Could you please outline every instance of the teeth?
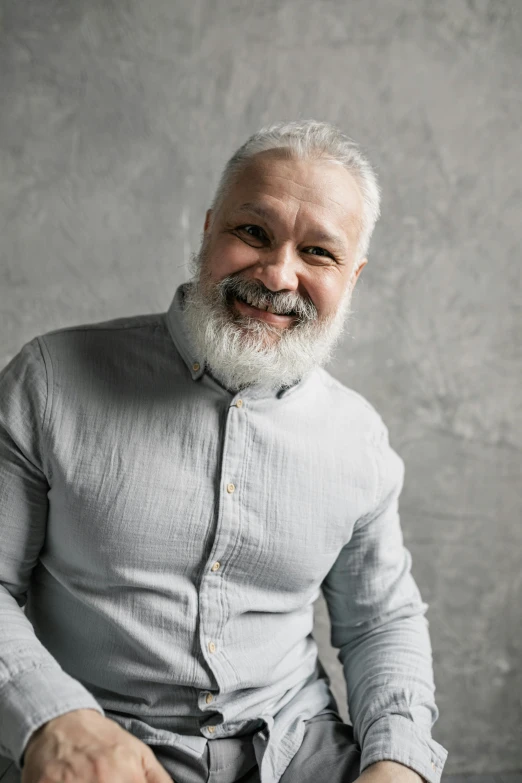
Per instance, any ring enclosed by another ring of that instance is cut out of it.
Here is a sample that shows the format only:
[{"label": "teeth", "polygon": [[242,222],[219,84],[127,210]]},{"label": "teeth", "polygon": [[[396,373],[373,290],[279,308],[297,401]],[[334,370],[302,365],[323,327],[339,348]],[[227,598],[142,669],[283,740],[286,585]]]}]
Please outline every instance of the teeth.
[{"label": "teeth", "polygon": [[256,303],[252,296],[245,296],[245,301],[252,306],[256,307],[256,308],[273,314],[284,315],[288,315],[284,313],[277,313],[274,309],[272,305],[268,306],[262,306]]},{"label": "teeth", "polygon": [[254,299],[250,296],[246,296],[245,299],[250,305],[255,307],[258,309],[263,310],[267,310],[266,306],[262,306],[255,303]]}]

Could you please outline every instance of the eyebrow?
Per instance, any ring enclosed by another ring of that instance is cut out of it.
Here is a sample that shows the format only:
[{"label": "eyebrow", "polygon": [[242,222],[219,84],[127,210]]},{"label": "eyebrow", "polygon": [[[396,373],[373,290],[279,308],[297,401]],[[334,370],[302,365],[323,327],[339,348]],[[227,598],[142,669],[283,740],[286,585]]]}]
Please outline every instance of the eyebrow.
[{"label": "eyebrow", "polygon": [[[238,213],[244,212],[257,215],[263,219],[268,220],[277,217],[276,212],[270,208],[254,202],[244,202],[233,212]],[[308,234],[313,236],[315,241],[327,243],[345,249],[346,243],[341,235],[335,233],[329,232],[319,228],[311,228]]]}]

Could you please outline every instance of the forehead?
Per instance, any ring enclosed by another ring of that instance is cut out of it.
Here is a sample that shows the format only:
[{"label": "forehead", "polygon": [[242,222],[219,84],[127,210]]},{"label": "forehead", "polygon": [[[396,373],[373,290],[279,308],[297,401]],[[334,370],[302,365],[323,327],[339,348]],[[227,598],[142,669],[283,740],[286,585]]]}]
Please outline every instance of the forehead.
[{"label": "forehead", "polygon": [[302,224],[311,223],[317,226],[325,223],[344,229],[349,235],[359,231],[361,224],[363,200],[358,185],[353,175],[339,163],[324,159],[300,160],[270,151],[258,154],[251,159],[235,179],[223,204],[226,212],[238,211],[246,204],[259,207],[260,211],[279,220]]}]

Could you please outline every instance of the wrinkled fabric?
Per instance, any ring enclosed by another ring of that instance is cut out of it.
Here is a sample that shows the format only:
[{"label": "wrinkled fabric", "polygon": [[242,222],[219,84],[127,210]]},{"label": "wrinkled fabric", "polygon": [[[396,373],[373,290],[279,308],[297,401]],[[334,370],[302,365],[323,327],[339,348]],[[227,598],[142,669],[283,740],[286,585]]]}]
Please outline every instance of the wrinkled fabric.
[{"label": "wrinkled fabric", "polygon": [[344,670],[355,739],[361,749],[361,771],[378,760],[395,760],[412,768],[431,783],[439,783],[448,752],[430,736],[438,716],[426,609],[411,573],[411,557],[403,542],[397,503],[404,479],[404,462],[390,446],[387,427],[371,403],[318,367],[293,386],[269,392],[257,384],[234,394],[213,378],[193,348],[183,317],[184,284],[178,287],[168,311],[54,330],[28,341],[0,374],[0,751],[22,767],[24,750],[32,732],[52,718],[77,708],[95,708],[145,742],[181,747],[201,758],[209,738],[232,737],[251,731],[262,783],[277,783],[300,747],[306,719],[337,708],[313,638],[313,605],[322,590],[330,612],[332,641]]}]

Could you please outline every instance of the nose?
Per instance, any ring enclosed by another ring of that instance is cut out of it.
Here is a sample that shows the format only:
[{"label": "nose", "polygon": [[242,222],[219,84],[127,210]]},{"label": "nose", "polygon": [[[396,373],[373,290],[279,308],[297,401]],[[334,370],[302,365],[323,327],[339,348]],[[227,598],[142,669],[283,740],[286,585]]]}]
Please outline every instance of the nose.
[{"label": "nose", "polygon": [[280,245],[260,255],[253,277],[263,283],[265,287],[274,292],[289,291],[297,291],[299,286],[298,271],[299,256],[289,242]]}]

